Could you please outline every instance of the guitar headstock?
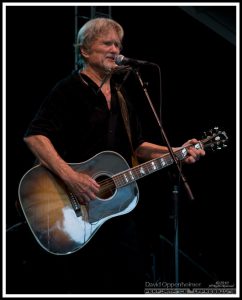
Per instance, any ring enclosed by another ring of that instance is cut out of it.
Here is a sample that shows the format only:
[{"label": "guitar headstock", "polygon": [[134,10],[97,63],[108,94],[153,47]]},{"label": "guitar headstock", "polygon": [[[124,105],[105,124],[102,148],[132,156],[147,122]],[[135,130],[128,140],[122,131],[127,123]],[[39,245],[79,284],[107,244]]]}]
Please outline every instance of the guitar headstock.
[{"label": "guitar headstock", "polygon": [[209,132],[204,132],[204,134],[205,138],[201,141],[203,145],[204,148],[211,148],[213,151],[222,149],[223,148],[227,147],[226,142],[228,139],[228,137],[225,131],[221,131],[218,127],[214,127],[214,128],[208,131]]}]

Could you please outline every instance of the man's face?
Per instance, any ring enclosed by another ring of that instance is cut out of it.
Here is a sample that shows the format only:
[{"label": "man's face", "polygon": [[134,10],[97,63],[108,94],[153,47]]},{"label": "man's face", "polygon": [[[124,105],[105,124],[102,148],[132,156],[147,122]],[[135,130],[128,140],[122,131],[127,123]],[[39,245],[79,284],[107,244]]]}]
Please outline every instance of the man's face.
[{"label": "man's face", "polygon": [[109,71],[115,67],[117,66],[114,60],[115,56],[119,54],[121,49],[121,43],[119,38],[117,34],[114,30],[109,30],[107,33],[100,36],[95,40],[88,51],[85,57],[87,62],[91,67],[100,71]]}]

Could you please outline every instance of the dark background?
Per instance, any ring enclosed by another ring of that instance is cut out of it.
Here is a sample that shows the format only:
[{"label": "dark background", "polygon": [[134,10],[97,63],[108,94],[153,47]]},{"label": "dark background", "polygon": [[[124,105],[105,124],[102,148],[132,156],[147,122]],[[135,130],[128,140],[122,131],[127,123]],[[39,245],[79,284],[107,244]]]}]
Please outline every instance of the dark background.
[{"label": "dark background", "polygon": [[[195,197],[194,201],[189,200],[182,188],[179,200],[180,209],[179,238],[181,252],[180,259],[180,280],[186,282],[201,282],[206,287],[217,280],[235,284],[236,254],[236,159],[235,155],[236,137],[236,48],[234,44],[178,7],[113,6],[112,11],[112,18],[121,23],[125,32],[123,55],[157,63],[161,69],[162,95],[162,124],[172,146],[178,146],[192,137],[201,138],[203,132],[217,126],[229,136],[228,147],[220,151],[210,152],[195,165],[185,166],[183,170]],[[31,279],[39,280],[39,271],[34,266],[35,260],[41,261],[45,256],[24,222],[21,212],[16,207],[20,179],[33,164],[34,158],[23,142],[22,138],[29,123],[43,99],[55,83],[74,69],[75,58],[73,45],[75,41],[75,18],[74,7],[7,7],[6,14],[7,36],[7,75],[6,120],[7,185],[6,192],[7,242],[7,293],[20,293],[24,291],[22,282]],[[135,213],[143,225],[143,234],[147,236],[147,240],[150,247],[150,259],[147,266],[147,280],[154,281],[159,280],[174,281],[174,264],[172,243],[174,238],[172,185],[170,168],[143,179],[139,183],[141,198]],[[133,102],[143,122],[145,136],[153,142],[161,141],[158,130],[150,109],[140,89],[141,96]],[[155,107],[159,110],[159,83],[157,70],[146,66],[140,71],[144,80],[148,82],[148,89]],[[90,17],[90,7],[79,7],[79,27],[87,20],[83,17]],[[235,7],[225,7],[226,12],[235,23]],[[19,283],[12,284],[17,275]]]}]

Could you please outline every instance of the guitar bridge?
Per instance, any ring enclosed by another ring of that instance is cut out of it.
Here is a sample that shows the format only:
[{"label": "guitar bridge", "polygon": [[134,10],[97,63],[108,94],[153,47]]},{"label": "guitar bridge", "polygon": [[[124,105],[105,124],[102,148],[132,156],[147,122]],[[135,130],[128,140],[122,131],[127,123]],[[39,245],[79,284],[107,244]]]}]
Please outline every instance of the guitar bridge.
[{"label": "guitar bridge", "polygon": [[73,208],[77,217],[80,217],[82,215],[81,208],[81,207],[76,197],[73,193],[69,192],[69,198]]}]

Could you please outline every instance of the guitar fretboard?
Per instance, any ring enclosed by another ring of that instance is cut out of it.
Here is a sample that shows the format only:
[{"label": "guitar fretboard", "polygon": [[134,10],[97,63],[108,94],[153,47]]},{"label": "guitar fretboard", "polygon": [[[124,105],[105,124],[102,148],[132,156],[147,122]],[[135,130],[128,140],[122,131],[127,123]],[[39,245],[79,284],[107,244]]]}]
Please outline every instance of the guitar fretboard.
[{"label": "guitar fretboard", "polygon": [[[173,160],[172,156],[168,153],[167,154],[144,163],[130,169],[124,171],[113,176],[112,178],[117,188],[127,185],[137,180],[150,174],[160,170],[172,164],[173,164]],[[186,148],[183,148],[179,149],[174,152],[178,160],[182,160],[187,156],[188,152]],[[201,143],[199,143],[194,146],[198,149],[202,148],[200,144]]]}]

